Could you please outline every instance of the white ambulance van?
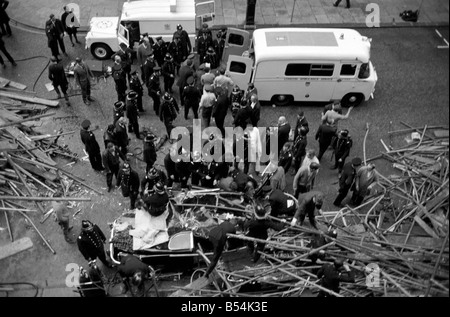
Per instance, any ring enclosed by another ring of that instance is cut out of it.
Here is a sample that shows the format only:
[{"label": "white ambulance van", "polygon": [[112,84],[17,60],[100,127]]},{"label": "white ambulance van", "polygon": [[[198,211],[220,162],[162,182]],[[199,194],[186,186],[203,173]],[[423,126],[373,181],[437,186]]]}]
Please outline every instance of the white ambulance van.
[{"label": "white ambulance van", "polygon": [[86,49],[90,49],[93,56],[98,59],[108,59],[115,51],[119,50],[119,44],[124,43],[127,45],[138,38],[140,34],[147,33],[154,39],[162,35],[164,41],[170,42],[178,24],[181,24],[184,30],[188,33],[191,40],[192,47],[195,47],[195,40],[196,30],[200,28],[204,22],[211,26],[215,15],[214,0],[201,2],[196,4],[194,0],[159,0],[129,1],[124,3],[120,17],[93,17],[90,22],[90,26],[89,31],[86,36]]},{"label": "white ambulance van", "polygon": [[258,91],[259,100],[266,101],[276,105],[288,105],[295,101],[306,102],[319,102],[340,101],[343,106],[355,106],[372,98],[378,77],[374,67],[370,60],[371,40],[354,30],[348,29],[314,28],[270,28],[254,30],[251,40],[249,32],[238,29],[228,28],[227,36],[223,58],[231,78],[242,89],[246,89],[248,83],[253,82]]}]

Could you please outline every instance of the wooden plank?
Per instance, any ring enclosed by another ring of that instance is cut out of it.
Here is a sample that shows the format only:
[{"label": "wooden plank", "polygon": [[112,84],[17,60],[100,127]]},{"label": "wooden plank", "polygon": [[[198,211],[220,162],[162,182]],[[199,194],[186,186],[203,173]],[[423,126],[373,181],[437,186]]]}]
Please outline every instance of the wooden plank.
[{"label": "wooden plank", "polygon": [[416,215],[414,218],[414,219],[419,226],[428,234],[432,237],[438,239],[439,237],[434,231],[434,230],[427,225],[420,217]]},{"label": "wooden plank", "polygon": [[29,249],[34,246],[33,245],[33,244],[29,237],[25,237],[17,240],[11,243],[4,246],[0,247],[0,260],[16,254],[25,250]]},{"label": "wooden plank", "polygon": [[180,289],[169,295],[169,297],[185,297],[191,295],[191,294],[204,288],[210,284],[209,280],[208,279],[204,277],[200,277],[191,283],[187,285],[184,288],[186,289]]},{"label": "wooden plank", "polygon": [[11,80],[5,79],[0,77],[0,87],[3,87],[1,88],[8,86],[8,85],[10,81]]},{"label": "wooden plank", "polygon": [[[35,155],[37,159],[43,162],[52,166],[54,166],[58,164],[55,162],[42,151],[38,149],[35,149],[36,146],[34,142],[28,139],[24,133],[17,128],[15,127],[6,127],[5,129],[20,143],[26,148],[31,149],[33,149],[29,151],[34,155]],[[0,118],[0,126],[6,122]]]},{"label": "wooden plank", "polygon": [[436,137],[449,137],[449,130],[438,130],[434,131],[435,138]]},{"label": "wooden plank", "polygon": [[25,162],[20,161],[14,161],[15,163],[24,169],[34,174],[52,182],[57,180],[58,176],[54,174],[40,169],[37,167]]},{"label": "wooden plank", "polygon": [[18,89],[23,90],[27,88],[27,86],[17,82],[13,81],[10,80],[2,77],[0,77],[0,82],[7,81],[9,86]]},{"label": "wooden plank", "polygon": [[[0,117],[9,121],[12,123],[16,123],[23,120],[24,119],[22,116],[18,115],[13,112],[9,111],[10,110],[0,108]],[[22,124],[28,127],[30,127],[34,125],[34,123],[28,121],[23,123]]]},{"label": "wooden plank", "polygon": [[5,140],[0,140],[0,151],[9,150],[14,150],[18,148],[18,145],[14,143],[10,143],[9,141]]},{"label": "wooden plank", "polygon": [[53,107],[57,107],[59,106],[59,102],[41,98],[35,97],[24,96],[20,94],[11,92],[1,91],[0,92],[0,96],[15,99],[32,103],[42,104],[48,106]]}]

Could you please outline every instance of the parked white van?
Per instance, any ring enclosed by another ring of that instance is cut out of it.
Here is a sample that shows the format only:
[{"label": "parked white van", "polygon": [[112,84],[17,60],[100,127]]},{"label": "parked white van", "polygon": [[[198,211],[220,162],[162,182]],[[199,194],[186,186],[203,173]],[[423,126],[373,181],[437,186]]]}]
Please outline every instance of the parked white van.
[{"label": "parked white van", "polygon": [[268,101],[276,105],[287,105],[294,101],[307,102],[318,102],[341,101],[342,106],[355,106],[369,99],[373,94],[378,77],[374,67],[370,60],[371,40],[352,29],[310,28],[268,28],[255,30],[251,41],[249,32],[244,30],[228,28],[223,60],[227,62],[227,70],[234,82],[244,90],[251,81],[258,90],[258,96],[260,101]]},{"label": "parked white van", "polygon": [[108,59],[115,51],[119,50],[119,44],[124,42],[127,46],[132,41],[138,39],[140,34],[147,33],[154,38],[162,36],[164,41],[172,41],[173,34],[176,30],[178,24],[181,24],[184,30],[188,33],[191,40],[192,47],[195,47],[195,40],[196,30],[200,28],[203,23],[212,24],[215,14],[214,0],[200,2],[196,4],[194,0],[159,0],[129,1],[124,3],[120,17],[93,17],[90,22],[90,29],[86,36],[86,49],[90,49],[93,56],[98,59]]}]

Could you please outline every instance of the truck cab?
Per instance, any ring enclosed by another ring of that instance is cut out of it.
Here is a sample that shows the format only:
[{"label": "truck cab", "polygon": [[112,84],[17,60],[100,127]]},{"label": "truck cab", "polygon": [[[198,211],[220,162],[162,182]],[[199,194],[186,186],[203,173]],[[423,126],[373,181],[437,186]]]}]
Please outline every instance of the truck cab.
[{"label": "truck cab", "polygon": [[204,22],[211,26],[214,22],[215,12],[214,0],[200,2],[196,4],[194,0],[145,0],[143,1],[129,1],[124,3],[119,17],[93,17],[90,22],[89,31],[86,36],[86,49],[89,49],[94,57],[101,60],[109,59],[114,52],[118,50],[120,43],[124,43],[128,46],[135,48],[139,40],[140,34],[147,33],[153,38],[161,36],[165,42],[171,42],[173,34],[176,30],[178,24],[182,25],[183,29],[187,32],[191,41],[192,47],[195,47],[195,38],[196,32]]}]

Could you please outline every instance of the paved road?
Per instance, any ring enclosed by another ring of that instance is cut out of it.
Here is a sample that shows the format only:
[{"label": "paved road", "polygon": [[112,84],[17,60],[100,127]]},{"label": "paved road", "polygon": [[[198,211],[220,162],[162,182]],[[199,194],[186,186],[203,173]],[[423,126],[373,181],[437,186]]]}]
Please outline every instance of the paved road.
[{"label": "paved road", "polygon": [[[449,50],[436,48],[444,42],[436,33],[434,28],[399,28],[367,29],[359,29],[362,34],[372,37],[372,59],[379,76],[374,99],[353,110],[350,120],[342,123],[341,127],[349,129],[355,143],[350,156],[362,155],[362,144],[366,121],[370,124],[367,153],[368,157],[377,156],[383,149],[379,139],[389,142],[388,132],[392,121],[392,130],[402,129],[401,120],[415,126],[449,125]],[[12,219],[15,237],[30,236],[34,243],[34,248],[0,262],[0,281],[37,281],[42,285],[48,284],[55,287],[45,291],[44,296],[67,296],[74,295],[70,289],[60,287],[64,283],[67,273],[65,269],[67,263],[86,264],[75,246],[66,244],[56,223],[50,219],[44,224],[38,225],[58,254],[52,255],[31,229],[25,231],[26,225],[16,214]],[[92,95],[100,101],[97,105],[86,107],[79,96],[72,97],[73,104],[71,108],[62,107],[56,110],[59,120],[47,119],[38,131],[51,134],[62,126],[68,130],[78,130],[80,121],[87,118],[104,129],[112,117],[112,106],[116,96],[113,83],[110,78],[106,83],[99,81]],[[122,198],[119,191],[107,194],[104,176],[93,172],[87,162],[76,164],[73,168],[65,167],[70,171],[87,179],[92,185],[105,191],[105,196],[92,195],[92,202],[79,204],[83,211],[75,221],[75,233],[79,230],[80,220],[87,218],[97,223],[107,233],[109,223],[128,206],[128,201]],[[10,64],[0,71],[0,75],[26,84],[31,91],[36,81],[35,91],[42,97],[54,98],[54,94],[46,92],[44,84],[48,82],[46,69],[36,83],[38,76],[48,62],[43,57],[19,62],[14,72]],[[285,115],[293,125],[293,119],[300,109],[304,110],[312,128],[308,137],[309,147],[318,148],[313,136],[319,125],[320,105],[297,105],[281,108],[263,107],[261,125],[273,124],[278,116]],[[4,39],[9,50],[18,60],[38,55],[48,56],[45,37],[14,29],[15,37]],[[329,152],[324,158],[316,184],[326,195],[324,210],[335,210],[331,203],[336,193],[336,171],[329,171]],[[148,97],[144,97],[148,111],[141,118],[141,126],[163,131],[164,127],[150,110]],[[83,156],[79,134],[62,137],[58,142],[68,144],[71,149]],[[77,56],[89,57],[89,53],[80,46],[69,49],[70,58],[64,59],[65,64]],[[389,175],[393,172],[385,161],[374,161],[383,175]],[[403,145],[405,135],[400,135],[392,141],[394,146]],[[8,243],[7,231],[0,231],[0,243]],[[136,141],[132,134],[131,148],[141,147],[141,142]],[[142,171],[144,165],[135,160],[131,163]],[[95,132],[97,139],[101,143],[103,130]],[[439,29],[440,33],[448,39],[448,29]],[[175,124],[184,125],[189,124],[180,117]],[[230,115],[225,123],[230,123]]]}]

